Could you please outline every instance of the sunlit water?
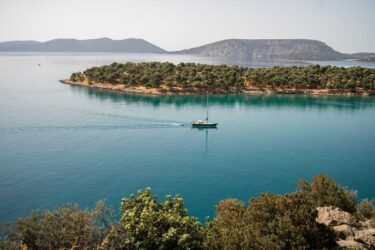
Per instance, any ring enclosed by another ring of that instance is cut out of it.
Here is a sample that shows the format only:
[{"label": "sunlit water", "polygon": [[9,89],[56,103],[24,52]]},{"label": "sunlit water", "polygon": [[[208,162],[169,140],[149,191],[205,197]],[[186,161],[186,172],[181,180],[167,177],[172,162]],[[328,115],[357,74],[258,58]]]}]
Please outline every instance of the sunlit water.
[{"label": "sunlit water", "polygon": [[54,208],[63,203],[76,202],[85,207],[93,207],[96,200],[107,199],[107,203],[118,209],[121,198],[149,185],[162,200],[165,194],[182,194],[190,214],[203,218],[207,215],[212,216],[215,204],[221,199],[233,197],[246,201],[250,198],[266,191],[281,193],[294,191],[296,182],[300,178],[310,179],[314,174],[321,173],[329,174],[345,185],[357,190],[360,198],[375,196],[375,97],[329,97],[244,95],[210,96],[210,119],[219,122],[218,129],[204,130],[192,129],[189,125],[190,120],[205,118],[205,96],[165,96],[157,97],[130,95],[65,85],[57,82],[75,72],[91,66],[124,61],[193,61],[205,63],[222,63],[209,58],[163,55],[112,54],[74,55],[50,54],[0,54],[0,222],[28,214],[34,208]]}]

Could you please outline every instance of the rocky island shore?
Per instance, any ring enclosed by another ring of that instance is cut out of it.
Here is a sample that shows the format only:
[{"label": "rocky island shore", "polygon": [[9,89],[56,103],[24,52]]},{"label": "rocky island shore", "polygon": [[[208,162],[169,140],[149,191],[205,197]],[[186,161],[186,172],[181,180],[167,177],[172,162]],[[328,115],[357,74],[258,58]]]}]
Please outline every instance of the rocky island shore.
[{"label": "rocky island shore", "polygon": [[[151,95],[193,95],[206,94],[207,91],[201,89],[191,88],[171,88],[167,86],[152,87],[138,86],[130,86],[123,84],[116,84],[116,85],[106,82],[98,82],[78,81],[73,81],[70,79],[64,79],[59,82],[66,84],[85,87],[112,90],[127,93]],[[370,96],[375,95],[375,91],[371,90],[365,90],[361,88],[355,91],[338,89],[304,89],[282,88],[271,88],[269,87],[265,88],[249,86],[234,91],[223,89],[211,89],[207,92],[211,94],[291,94],[314,95],[344,95],[351,96],[355,95],[364,96]]]},{"label": "rocky island shore", "polygon": [[177,65],[170,63],[148,62],[150,63],[129,63],[123,64],[115,63],[98,67],[89,68],[83,72],[73,73],[69,79],[60,80],[63,83],[73,85],[105,89],[130,93],[159,95],[166,94],[181,94],[185,95],[194,94],[204,94],[208,92],[214,94],[295,94],[318,95],[375,95],[375,69],[357,67],[347,68],[328,66],[322,67],[318,65],[303,67],[248,68],[244,67],[221,65],[207,65],[191,63],[181,63]]}]

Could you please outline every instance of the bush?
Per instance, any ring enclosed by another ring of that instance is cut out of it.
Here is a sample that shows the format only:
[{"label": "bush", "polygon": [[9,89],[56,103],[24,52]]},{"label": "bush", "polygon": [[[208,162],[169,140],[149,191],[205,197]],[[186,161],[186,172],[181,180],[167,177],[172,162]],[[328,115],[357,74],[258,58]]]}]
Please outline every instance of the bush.
[{"label": "bush", "polygon": [[369,219],[375,219],[375,198],[374,198],[370,200],[367,199],[363,200],[359,203],[356,206],[356,211],[355,215],[357,219],[363,221]]},{"label": "bush", "polygon": [[156,196],[152,195],[150,187],[143,191],[139,191],[136,196],[133,195],[128,198],[122,200],[121,205],[121,209],[122,215],[120,223],[120,227],[114,228],[107,240],[107,246],[118,249],[199,249],[202,247],[203,233],[203,228],[200,222],[195,217],[189,217],[187,211],[184,207],[183,199],[177,195],[174,197],[166,196],[166,200],[162,203],[158,203]]},{"label": "bush", "polygon": [[277,195],[270,193],[266,193],[250,200],[250,204],[248,208],[244,208],[240,202],[233,200],[227,200],[219,203],[214,220],[208,225],[205,241],[205,247],[208,249],[315,249],[330,248],[335,246],[335,236],[332,230],[326,226],[316,222],[317,211],[314,205],[301,193],[295,193],[283,195]]},{"label": "bush", "polygon": [[243,217],[246,210],[244,203],[236,199],[227,199],[219,202],[216,208],[215,216],[213,221],[207,221],[204,244],[205,249],[244,249],[246,245],[249,245],[247,241],[246,233],[249,228],[245,221],[243,221]]},{"label": "bush", "polygon": [[107,233],[111,223],[112,213],[112,209],[104,207],[104,201],[99,201],[93,210],[86,209],[82,210],[76,205],[66,205],[52,211],[48,210],[42,213],[38,210],[34,211],[31,215],[17,220],[14,224],[10,223],[4,226],[2,234],[3,239],[0,245],[3,249],[18,249],[21,245],[27,249],[95,249],[103,239]]},{"label": "bush", "polygon": [[275,195],[271,193],[266,193],[257,198],[251,199],[248,213],[246,215],[246,220],[251,222],[255,241],[255,249],[315,249],[330,248],[335,246],[335,236],[332,230],[322,224],[316,223],[317,212],[316,208],[302,193],[295,193],[283,195]]},{"label": "bush", "polygon": [[297,190],[303,193],[308,196],[308,197],[315,206],[315,207],[322,206],[335,206],[340,208],[350,213],[354,213],[356,209],[356,192],[350,191],[346,188],[338,184],[335,180],[328,176],[324,175],[317,175],[312,178],[311,184],[304,180],[299,180]]}]

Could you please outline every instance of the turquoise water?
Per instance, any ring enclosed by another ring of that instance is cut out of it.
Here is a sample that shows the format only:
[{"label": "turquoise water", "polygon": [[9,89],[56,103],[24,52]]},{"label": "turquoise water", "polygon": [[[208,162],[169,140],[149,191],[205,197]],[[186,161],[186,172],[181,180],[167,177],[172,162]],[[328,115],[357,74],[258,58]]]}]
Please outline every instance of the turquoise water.
[{"label": "turquoise water", "polygon": [[360,198],[375,196],[375,97],[319,97],[276,95],[234,95],[210,97],[210,117],[219,123],[218,129],[206,130],[191,129],[189,125],[190,120],[205,118],[205,96],[165,96],[157,97],[129,95],[59,84],[58,80],[69,76],[71,72],[114,61],[196,61],[213,64],[212,59],[187,57],[126,54],[120,55],[55,55],[0,55],[0,222],[27,214],[34,208],[54,208],[62,203],[77,202],[83,206],[94,206],[95,200],[104,199],[118,210],[121,198],[149,186],[161,197],[168,193],[179,193],[183,196],[190,213],[201,218],[214,213],[214,205],[221,199],[235,197],[245,201],[261,192],[269,191],[281,193],[294,191],[297,178],[309,178],[318,173],[329,174],[350,188],[357,189]]}]

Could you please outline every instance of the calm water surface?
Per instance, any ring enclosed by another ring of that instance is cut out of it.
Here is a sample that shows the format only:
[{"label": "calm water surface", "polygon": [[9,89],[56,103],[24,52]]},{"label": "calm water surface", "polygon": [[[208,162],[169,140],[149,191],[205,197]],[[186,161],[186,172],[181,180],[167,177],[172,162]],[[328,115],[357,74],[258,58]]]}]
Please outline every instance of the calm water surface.
[{"label": "calm water surface", "polygon": [[57,80],[68,77],[71,72],[106,63],[132,61],[193,61],[205,63],[220,63],[211,59],[180,56],[123,54],[119,55],[97,54],[93,55],[15,54],[1,54],[0,59],[0,222],[28,214],[34,208],[54,208],[62,203],[77,202],[83,206],[94,206],[95,200],[104,199],[117,209],[121,198],[149,186],[161,197],[168,193],[178,193],[182,195],[191,214],[202,218],[213,213],[215,204],[221,199],[235,197],[245,201],[265,191],[281,193],[294,191],[297,178],[309,178],[318,173],[329,174],[345,185],[357,190],[361,198],[375,196],[375,98],[365,97],[329,97],[242,95],[210,96],[210,117],[219,123],[218,129],[208,130],[190,129],[189,120],[205,118],[205,96],[170,96],[152,97],[121,94],[60,84]]}]

